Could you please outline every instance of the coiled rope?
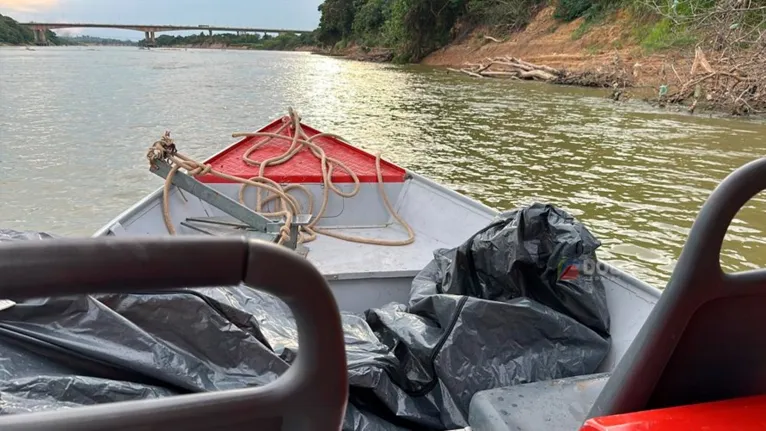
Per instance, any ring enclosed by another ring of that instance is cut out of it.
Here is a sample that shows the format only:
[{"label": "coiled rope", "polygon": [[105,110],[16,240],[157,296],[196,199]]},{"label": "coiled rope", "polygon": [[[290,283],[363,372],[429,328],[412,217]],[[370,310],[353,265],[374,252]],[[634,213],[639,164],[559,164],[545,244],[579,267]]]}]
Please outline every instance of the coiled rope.
[{"label": "coiled rope", "polygon": [[[313,241],[318,233],[351,242],[385,246],[403,246],[413,243],[415,239],[415,232],[396,212],[390,202],[384,189],[380,153],[376,154],[375,164],[379,190],[385,207],[394,220],[404,227],[408,235],[407,239],[393,240],[362,237],[344,234],[329,229],[315,227],[326,211],[331,191],[344,198],[353,198],[360,190],[360,182],[356,173],[340,161],[329,156],[314,141],[323,137],[333,138],[348,144],[342,137],[327,132],[308,137],[301,127],[300,116],[290,107],[287,116],[283,117],[283,125],[274,133],[233,133],[232,138],[267,138],[256,143],[243,154],[242,159],[245,164],[259,167],[259,175],[248,179],[239,178],[214,169],[209,165],[198,162],[178,152],[175,145],[168,132],[148,150],[147,157],[151,165],[155,160],[165,160],[171,165],[171,169],[165,180],[163,190],[162,209],[164,223],[170,235],[176,234],[169,212],[169,195],[173,177],[179,169],[184,169],[188,175],[195,177],[208,174],[242,184],[239,193],[239,202],[245,206],[244,195],[248,187],[257,188],[255,212],[267,218],[284,217],[286,223],[280,228],[278,244],[282,244],[290,239],[290,227],[295,215],[302,214],[300,202],[288,192],[298,189],[308,197],[308,213],[312,213],[314,206],[313,194],[301,184],[283,186],[264,176],[265,168],[286,163],[301,151],[308,150],[320,161],[323,185],[322,201],[318,211],[309,224],[299,227],[298,244]],[[273,139],[291,139],[291,144],[288,150],[281,155],[260,161],[254,159],[253,154]],[[349,192],[342,191],[332,182],[332,175],[335,169],[341,169],[350,175],[355,187]],[[278,210],[273,212],[263,212],[263,205],[278,200]],[[279,134],[289,127],[293,134],[292,138]],[[268,193],[264,198],[263,191]]]}]

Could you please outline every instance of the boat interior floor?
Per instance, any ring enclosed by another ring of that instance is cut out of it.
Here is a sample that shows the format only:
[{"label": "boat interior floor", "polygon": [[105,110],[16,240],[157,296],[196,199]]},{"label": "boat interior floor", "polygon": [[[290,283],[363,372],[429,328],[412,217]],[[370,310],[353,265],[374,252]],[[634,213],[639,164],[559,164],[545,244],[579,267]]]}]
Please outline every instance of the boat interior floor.
[{"label": "boat interior floor", "polygon": [[601,373],[547,381],[536,382],[477,392],[472,399],[469,410],[469,423],[472,431],[570,431],[580,429],[593,404],[609,378],[610,373]]},{"label": "boat interior floor", "polygon": [[[308,249],[307,258],[330,280],[346,278],[375,278],[412,277],[422,270],[433,258],[433,251],[440,248],[450,248],[454,246],[443,243],[420,232],[416,232],[415,239],[411,244],[399,246],[385,246],[352,242],[321,234],[314,240],[305,244]],[[383,227],[375,227],[365,226],[345,228],[333,228],[329,230],[340,234],[373,239],[400,240],[408,238],[406,230],[398,225],[390,225]]]},{"label": "boat interior floor", "polygon": [[[299,251],[330,280],[382,278],[413,277],[431,261],[435,250],[454,247],[430,236],[423,232],[416,231],[414,241],[410,244],[395,246],[350,241],[319,233],[314,240],[303,244]],[[271,241],[276,239],[276,234],[268,234],[245,231],[246,226],[234,219],[223,217],[206,217],[204,218],[189,218],[180,224],[178,232],[189,235],[200,234],[222,236],[247,234],[250,238]],[[395,241],[408,239],[407,230],[395,223],[383,226],[369,226],[321,227],[328,231],[342,235],[373,240]]]}]

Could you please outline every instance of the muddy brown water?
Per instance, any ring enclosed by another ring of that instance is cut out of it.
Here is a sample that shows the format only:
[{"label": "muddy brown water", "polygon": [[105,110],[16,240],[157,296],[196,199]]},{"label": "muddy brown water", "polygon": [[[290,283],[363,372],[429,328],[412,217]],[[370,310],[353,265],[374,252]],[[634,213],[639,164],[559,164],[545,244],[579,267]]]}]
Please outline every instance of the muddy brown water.
[{"label": "muddy brown water", "polygon": [[[200,159],[231,144],[231,132],[255,130],[293,106],[301,112],[306,123],[325,131],[338,133],[365,149],[382,150],[385,157],[501,210],[536,202],[551,202],[573,213],[603,241],[599,256],[660,288],[666,283],[700,206],[718,182],[737,167],[761,155],[766,147],[766,127],[763,123],[667,113],[639,103],[614,104],[601,91],[525,83],[473,79],[433,69],[361,63],[307,54],[205,50],[140,50],[133,48],[65,48],[1,48],[0,56],[0,227],[39,230],[65,235],[88,235],[161,184],[148,170],[144,157],[147,147],[166,130],[171,130],[182,150]],[[730,228],[721,261],[730,272],[766,266],[766,202],[760,195],[742,210]]]}]

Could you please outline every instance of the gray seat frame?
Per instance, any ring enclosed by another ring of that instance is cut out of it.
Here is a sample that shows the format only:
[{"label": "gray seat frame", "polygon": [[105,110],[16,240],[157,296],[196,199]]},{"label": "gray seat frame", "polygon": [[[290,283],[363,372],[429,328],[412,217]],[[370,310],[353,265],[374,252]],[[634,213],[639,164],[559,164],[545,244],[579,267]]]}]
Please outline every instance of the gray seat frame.
[{"label": "gray seat frame", "polygon": [[766,393],[766,269],[731,274],[724,273],[720,264],[720,252],[729,225],[741,208],[758,193],[766,188],[766,158],[760,158],[738,169],[721,182],[705,202],[692,228],[667,287],[596,401],[589,414],[589,418],[741,397]]},{"label": "gray seat frame", "polygon": [[313,265],[290,250],[273,244],[241,238],[189,236],[181,237],[57,239],[0,243],[0,298],[15,300],[31,298],[82,294],[152,291],[185,287],[235,286],[241,283],[277,296],[289,306],[297,322],[300,351],[292,367],[275,381],[263,387],[185,395],[149,400],[123,402],[29,414],[0,416],[0,430],[138,430],[161,429],[196,430],[224,429],[231,430],[340,430],[342,425],[348,396],[348,387],[344,341],[338,307],[324,278]]}]

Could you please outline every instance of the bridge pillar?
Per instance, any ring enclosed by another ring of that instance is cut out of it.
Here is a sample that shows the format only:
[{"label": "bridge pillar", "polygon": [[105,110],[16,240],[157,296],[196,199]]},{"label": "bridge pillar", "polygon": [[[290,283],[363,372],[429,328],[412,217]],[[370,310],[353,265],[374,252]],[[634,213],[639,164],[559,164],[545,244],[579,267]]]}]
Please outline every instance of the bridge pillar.
[{"label": "bridge pillar", "polygon": [[152,47],[156,46],[155,33],[154,31],[145,31],[145,36],[146,46],[151,47]]},{"label": "bridge pillar", "polygon": [[212,37],[213,33],[213,32],[212,28],[210,31],[209,29],[209,36]]},{"label": "bridge pillar", "polygon": [[48,44],[47,40],[46,29],[42,28],[34,28],[33,31],[34,37],[34,41],[36,45],[46,45]]}]

